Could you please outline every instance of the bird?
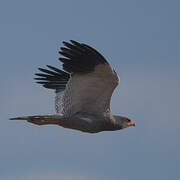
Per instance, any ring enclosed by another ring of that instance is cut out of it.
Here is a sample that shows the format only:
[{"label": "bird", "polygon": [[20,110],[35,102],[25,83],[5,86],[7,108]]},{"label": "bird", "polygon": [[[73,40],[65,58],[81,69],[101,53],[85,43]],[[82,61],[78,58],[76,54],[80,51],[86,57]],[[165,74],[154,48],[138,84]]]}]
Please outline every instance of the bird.
[{"label": "bird", "polygon": [[118,86],[120,79],[115,71],[104,57],[97,50],[86,44],[71,40],[67,42],[63,41],[64,47],[61,47],[59,52],[60,56],[59,60],[62,64],[62,70],[52,66],[48,65],[46,69],[42,68],[38,68],[41,73],[36,73],[36,82],[46,88],[54,90],[56,94],[55,97],[55,104],[56,114],[52,115],[45,115],[25,116],[13,118],[9,120],[25,120],[28,122],[38,125],[50,125],[48,124],[58,125],[63,127],[88,133],[98,133],[104,131],[112,131],[121,130],[128,127],[135,126],[135,122],[126,117],[112,114],[110,108],[110,102],[114,89]]}]

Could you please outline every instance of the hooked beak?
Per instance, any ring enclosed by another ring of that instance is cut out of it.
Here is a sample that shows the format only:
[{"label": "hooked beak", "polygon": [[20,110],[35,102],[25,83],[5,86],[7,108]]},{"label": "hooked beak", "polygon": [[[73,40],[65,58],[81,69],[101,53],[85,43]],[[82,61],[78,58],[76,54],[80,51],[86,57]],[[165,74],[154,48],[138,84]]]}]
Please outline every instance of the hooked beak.
[{"label": "hooked beak", "polygon": [[135,126],[135,123],[132,121],[131,121],[127,123],[129,124],[127,125],[131,126]]}]

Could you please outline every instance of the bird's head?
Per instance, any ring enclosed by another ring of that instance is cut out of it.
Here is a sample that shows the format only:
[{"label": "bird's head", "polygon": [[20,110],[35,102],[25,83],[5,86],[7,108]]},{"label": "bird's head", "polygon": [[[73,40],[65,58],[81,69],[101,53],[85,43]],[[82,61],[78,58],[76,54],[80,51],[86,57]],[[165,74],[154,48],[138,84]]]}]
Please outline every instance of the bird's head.
[{"label": "bird's head", "polygon": [[120,116],[114,116],[117,124],[119,125],[121,129],[123,129],[131,126],[135,126],[135,125],[134,121],[133,121],[128,118]]}]

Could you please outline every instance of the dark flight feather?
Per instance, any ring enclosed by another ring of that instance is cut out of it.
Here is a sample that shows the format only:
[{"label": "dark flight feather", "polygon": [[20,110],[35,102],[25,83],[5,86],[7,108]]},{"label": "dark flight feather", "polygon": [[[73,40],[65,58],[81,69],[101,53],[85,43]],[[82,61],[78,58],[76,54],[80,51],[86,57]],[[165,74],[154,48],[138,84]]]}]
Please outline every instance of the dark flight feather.
[{"label": "dark flight feather", "polygon": [[41,68],[37,68],[43,73],[36,73],[35,75],[39,77],[35,78],[34,79],[38,81],[36,82],[40,84],[41,84],[46,88],[53,89],[57,91],[55,92],[63,91],[66,87],[66,85],[70,77],[70,75],[79,74],[84,74],[89,73],[94,71],[95,67],[99,64],[108,64],[108,63],[102,55],[97,51],[93,48],[85,44],[82,44],[72,40],[70,40],[71,43],[62,41],[65,47],[61,47],[60,50],[62,51],[58,52],[64,57],[59,58],[59,59],[63,64],[63,71],[59,69],[49,65],[46,66],[51,70]]}]

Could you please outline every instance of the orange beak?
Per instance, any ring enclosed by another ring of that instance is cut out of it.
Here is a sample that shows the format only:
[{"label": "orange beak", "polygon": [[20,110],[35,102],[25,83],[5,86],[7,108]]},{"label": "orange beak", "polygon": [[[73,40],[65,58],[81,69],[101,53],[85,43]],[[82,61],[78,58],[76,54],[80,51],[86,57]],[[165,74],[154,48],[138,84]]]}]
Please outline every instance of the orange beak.
[{"label": "orange beak", "polygon": [[132,121],[131,121],[127,123],[129,124],[127,125],[131,126],[135,126],[135,123]]}]

